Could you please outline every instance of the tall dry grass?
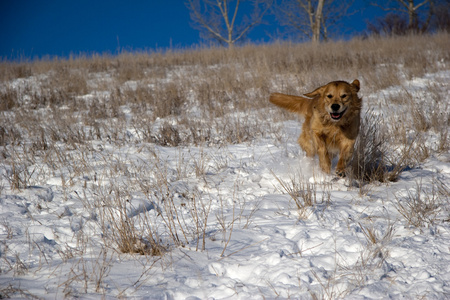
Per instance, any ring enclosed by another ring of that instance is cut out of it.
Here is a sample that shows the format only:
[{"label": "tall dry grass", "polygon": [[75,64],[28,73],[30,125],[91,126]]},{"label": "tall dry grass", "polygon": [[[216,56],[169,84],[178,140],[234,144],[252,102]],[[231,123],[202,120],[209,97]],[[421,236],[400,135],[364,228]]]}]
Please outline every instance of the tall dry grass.
[{"label": "tall dry grass", "polygon": [[[20,63],[0,62],[0,145],[20,145],[25,151],[50,151],[49,145],[60,142],[75,146],[88,141],[109,139],[112,143],[149,142],[165,146],[224,144],[245,142],[263,136],[279,137],[272,118],[288,118],[287,114],[276,111],[268,118],[265,109],[270,105],[267,100],[269,93],[274,91],[299,94],[336,79],[351,80],[358,77],[362,83],[362,93],[370,93],[398,85],[404,80],[445,69],[450,59],[448,34],[437,34],[432,36],[423,35],[388,38],[373,38],[323,43],[319,45],[284,43],[257,46],[249,45],[230,50],[221,48],[191,49],[182,51],[123,53],[117,56],[82,56],[65,59],[42,60]],[[408,91],[379,100],[380,105],[397,104],[411,109],[406,115],[415,116],[406,124],[402,123],[388,130],[401,134],[407,146],[409,126],[417,132],[436,131],[440,136],[439,152],[448,151],[448,133],[449,117],[439,109],[443,104],[432,85],[428,89],[431,102],[412,101]],[[1,153],[4,158],[11,157],[10,149],[4,148]],[[371,120],[375,122],[398,123],[393,120]],[[134,128],[136,134],[130,136],[127,128]],[[132,110],[127,118],[127,109]],[[388,132],[385,136],[394,136]]]},{"label": "tall dry grass", "polygon": [[[365,195],[375,181],[396,181],[404,170],[416,166],[432,155],[447,155],[449,148],[450,119],[447,102],[442,99],[442,89],[449,83],[437,81],[423,89],[422,95],[400,87],[407,80],[450,69],[450,36],[446,34],[330,41],[319,45],[284,43],[233,48],[186,49],[182,51],[122,53],[116,56],[83,56],[60,59],[0,63],[0,175],[3,179],[0,192],[46,185],[48,180],[58,178],[64,202],[81,203],[85,220],[74,238],[78,246],[58,249],[62,265],[55,267],[67,275],[59,286],[66,297],[75,297],[89,289],[98,293],[106,294],[105,280],[118,253],[142,254],[149,258],[134,286],[138,286],[151,276],[150,268],[173,247],[187,247],[200,251],[205,250],[207,243],[221,241],[223,259],[235,254],[228,246],[237,227],[247,228],[258,206],[249,211],[239,193],[239,178],[235,184],[231,199],[208,195],[208,171],[220,173],[228,165],[227,153],[211,158],[202,148],[249,142],[262,139],[281,144],[286,140],[281,121],[296,117],[272,107],[267,98],[271,92],[302,94],[330,81],[360,79],[365,106],[361,131],[347,179]],[[418,184],[416,189],[396,198],[395,207],[408,224],[416,227],[433,225],[442,217],[441,204],[448,202],[449,190],[447,184],[439,182],[429,191]],[[374,225],[359,223],[366,249],[355,266],[340,265],[335,273],[351,279],[356,287],[365,285],[368,274],[383,263],[388,253],[384,247],[392,237],[393,227],[389,225],[384,234],[376,231]],[[312,184],[294,173],[287,182],[274,175],[280,186],[280,192],[289,194],[300,219],[331,205],[331,185]],[[29,266],[8,249],[8,242],[15,234],[5,220],[2,225],[7,233],[7,240],[1,242],[0,262],[7,266],[3,271],[19,275],[29,272]],[[174,167],[156,150],[160,147],[190,147],[189,157],[181,154]],[[335,287],[336,276],[323,283],[314,275],[321,285],[324,298],[346,294]],[[0,290],[4,296],[30,296],[28,291],[9,286]],[[395,86],[396,93],[385,93],[374,99],[378,92]],[[42,264],[50,264],[44,251],[39,249]],[[203,183],[202,191],[190,185],[195,179]],[[86,253],[93,247],[101,252],[91,257]],[[375,113],[381,107],[389,107],[386,114]],[[47,204],[44,199],[35,209],[43,210]],[[130,154],[123,152],[130,144],[134,147]],[[26,213],[32,218],[35,211],[27,209]],[[134,152],[145,158],[138,161]],[[433,144],[426,140],[434,136]],[[312,298],[320,298],[314,291]]]},{"label": "tall dry grass", "polygon": [[[261,129],[271,125],[259,110],[270,106],[266,98],[270,92],[302,93],[330,81],[338,79],[350,80],[357,78],[361,79],[363,92],[368,93],[397,85],[405,78],[419,77],[426,73],[434,73],[445,66],[450,58],[448,47],[450,43],[448,34],[440,34],[432,36],[410,36],[384,39],[380,38],[359,39],[324,43],[319,45],[282,43],[258,46],[250,45],[231,50],[219,48],[186,50],[178,52],[154,53],[126,53],[116,56],[83,56],[67,59],[42,60],[24,63],[1,62],[0,67],[0,110],[6,113],[0,128],[0,143],[4,145],[14,143],[18,136],[17,127],[11,124],[26,124],[21,116],[36,118],[36,122],[42,124],[38,111],[42,109],[50,109],[57,123],[55,129],[29,126],[31,140],[44,137],[46,141],[64,140],[64,135],[70,135],[80,142],[85,137],[90,140],[112,137],[122,142],[127,140],[123,107],[128,106],[133,112],[130,126],[136,128],[140,140],[173,146],[190,144],[219,143],[223,144],[244,142],[255,137],[269,134]],[[155,129],[150,125],[159,118],[171,119]],[[76,125],[81,117],[83,125],[65,134],[72,123]],[[229,117],[238,111],[247,117]],[[9,116],[8,111],[23,112]]]},{"label": "tall dry grass", "polygon": [[[357,39],[323,43],[319,45],[286,43],[277,43],[269,45],[248,45],[232,49],[214,48],[177,51],[123,53],[116,56],[83,56],[60,59],[0,63],[0,157],[3,167],[2,173],[12,189],[22,189],[32,185],[39,185],[52,176],[61,176],[64,188],[69,187],[86,174],[92,174],[94,169],[87,156],[98,154],[98,141],[120,147],[132,143],[139,145],[158,145],[166,147],[224,145],[249,142],[261,137],[279,141],[281,137],[279,121],[294,117],[270,107],[268,96],[272,91],[300,94],[333,80],[351,80],[358,78],[362,83],[362,96],[401,84],[405,80],[448,69],[450,61],[450,35],[444,34],[384,38]],[[359,182],[395,180],[403,169],[412,167],[429,156],[432,151],[442,153],[449,150],[448,130],[450,119],[444,102],[435,90],[443,82],[427,88],[427,101],[419,101],[406,90],[375,101],[371,105],[396,105],[401,113],[409,117],[399,124],[392,116],[371,117],[367,112],[349,177]],[[104,219],[108,220],[118,213],[121,217],[115,231],[124,235],[112,236],[124,251],[146,253],[161,253],[157,238],[151,231],[146,218],[134,223],[127,223],[127,215],[120,211],[107,210],[103,212]],[[193,227],[186,228],[180,223],[170,223],[168,227],[187,230],[186,237],[180,238],[175,231],[171,237],[180,245],[186,244],[191,236],[200,241],[204,238],[209,211],[208,206],[199,200],[191,203],[201,208],[192,218]],[[300,189],[310,191],[303,194],[304,202],[298,202],[299,208],[316,203],[314,187],[300,185]],[[435,132],[439,139],[438,146],[432,149],[424,147],[423,138],[430,131]],[[146,227],[148,237],[126,233],[140,226]],[[157,186],[161,191],[161,198],[172,194],[162,183]],[[124,200],[118,196],[110,203],[120,208]],[[119,172],[121,167],[110,165],[111,174]],[[167,211],[173,214],[176,207],[166,206]],[[198,167],[198,176],[205,172]]]}]

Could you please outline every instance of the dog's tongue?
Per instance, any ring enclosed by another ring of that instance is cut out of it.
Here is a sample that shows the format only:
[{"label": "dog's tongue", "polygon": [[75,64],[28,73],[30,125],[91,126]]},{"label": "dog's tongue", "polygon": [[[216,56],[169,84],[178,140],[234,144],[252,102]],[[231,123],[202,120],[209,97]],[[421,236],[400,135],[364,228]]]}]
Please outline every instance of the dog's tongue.
[{"label": "dog's tongue", "polygon": [[340,114],[336,113],[332,113],[331,116],[336,119],[340,117]]}]

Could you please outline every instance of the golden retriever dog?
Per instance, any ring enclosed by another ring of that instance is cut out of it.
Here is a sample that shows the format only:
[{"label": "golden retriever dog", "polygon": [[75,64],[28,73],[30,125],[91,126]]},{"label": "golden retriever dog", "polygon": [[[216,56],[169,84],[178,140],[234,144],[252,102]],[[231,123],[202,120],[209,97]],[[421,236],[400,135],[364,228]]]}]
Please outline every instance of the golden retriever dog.
[{"label": "golden retriever dog", "polygon": [[320,166],[323,171],[327,173],[331,173],[331,158],[339,153],[339,159],[336,168],[336,174],[341,177],[345,176],[345,169],[353,153],[353,149],[355,141],[359,132],[360,122],[360,113],[362,105],[362,99],[358,97],[357,93],[360,89],[360,84],[359,80],[354,80],[351,84],[344,81],[334,81],[322,86],[311,92],[303,95],[307,97],[274,93],[270,95],[270,102],[287,110],[303,115],[305,119],[298,142],[309,158],[313,157],[317,154],[319,157]]}]

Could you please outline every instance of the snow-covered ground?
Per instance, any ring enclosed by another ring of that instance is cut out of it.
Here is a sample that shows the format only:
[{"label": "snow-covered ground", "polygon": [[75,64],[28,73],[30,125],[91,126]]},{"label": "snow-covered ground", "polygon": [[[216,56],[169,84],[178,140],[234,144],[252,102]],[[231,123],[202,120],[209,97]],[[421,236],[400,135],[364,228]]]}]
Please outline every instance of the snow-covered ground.
[{"label": "snow-covered ground", "polygon": [[[245,143],[225,145],[164,147],[142,142],[117,145],[104,140],[92,141],[81,147],[59,146],[61,157],[34,157],[29,169],[29,187],[13,190],[14,166],[1,159],[0,198],[0,296],[53,299],[78,297],[86,299],[125,297],[148,299],[333,299],[337,298],[358,299],[450,299],[450,154],[433,150],[424,162],[401,173],[397,182],[371,183],[360,188],[319,171],[317,160],[307,158],[296,142],[302,124],[296,120],[279,121],[281,137],[263,136]],[[404,121],[415,116],[405,115],[401,104],[385,103],[390,95],[407,90],[425,108],[430,85],[436,86],[439,105],[429,109],[441,109],[448,120],[450,110],[450,70],[404,81],[403,85],[364,95],[364,82],[361,93],[367,107],[371,106],[374,113]],[[136,250],[149,251],[153,237],[163,255],[123,254],[117,242],[131,236],[135,237]],[[421,141],[430,149],[437,149],[439,133],[428,130]],[[130,141],[138,133],[136,128],[129,128]],[[48,166],[53,162],[62,166],[56,171]],[[314,203],[302,207],[307,197]],[[12,153],[22,158],[24,153]],[[278,108],[270,108],[267,115]]]}]

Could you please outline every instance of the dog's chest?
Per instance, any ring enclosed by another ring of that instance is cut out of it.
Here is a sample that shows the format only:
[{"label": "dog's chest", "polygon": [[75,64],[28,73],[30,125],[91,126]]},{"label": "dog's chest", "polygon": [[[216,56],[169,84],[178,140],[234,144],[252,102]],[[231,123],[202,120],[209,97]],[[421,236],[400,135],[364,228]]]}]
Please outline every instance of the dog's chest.
[{"label": "dog's chest", "polygon": [[348,142],[349,140],[343,133],[341,129],[339,127],[335,126],[326,126],[321,128],[320,132],[316,132],[324,142],[328,151],[334,153],[339,153],[340,150],[343,144]]}]

